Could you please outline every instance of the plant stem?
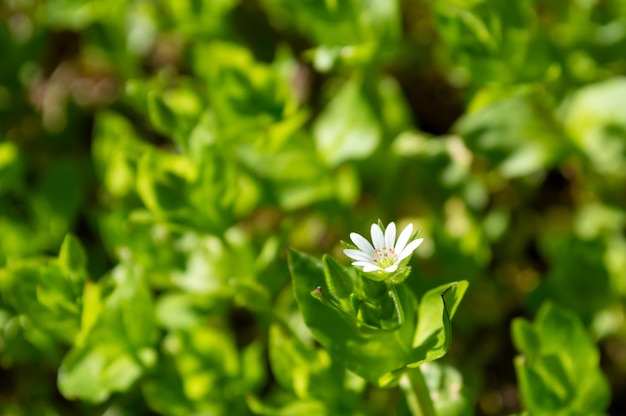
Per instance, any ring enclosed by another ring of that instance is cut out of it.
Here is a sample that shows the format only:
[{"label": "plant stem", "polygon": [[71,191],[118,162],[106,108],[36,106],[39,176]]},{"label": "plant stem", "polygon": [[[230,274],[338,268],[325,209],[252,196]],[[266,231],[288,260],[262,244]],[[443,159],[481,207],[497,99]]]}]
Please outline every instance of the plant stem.
[{"label": "plant stem", "polygon": [[401,377],[399,384],[404,393],[410,410],[413,416],[435,416],[437,415],[427,386],[423,375],[419,367],[410,369]]}]

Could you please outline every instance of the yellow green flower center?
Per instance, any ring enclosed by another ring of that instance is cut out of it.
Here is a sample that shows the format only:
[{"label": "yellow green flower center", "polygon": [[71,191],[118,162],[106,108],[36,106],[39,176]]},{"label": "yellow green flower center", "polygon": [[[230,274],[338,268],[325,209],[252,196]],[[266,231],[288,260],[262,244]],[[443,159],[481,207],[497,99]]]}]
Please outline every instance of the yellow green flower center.
[{"label": "yellow green flower center", "polygon": [[380,249],[376,249],[373,258],[373,262],[380,267],[384,269],[393,265],[397,259],[397,255],[393,248],[384,248]]}]

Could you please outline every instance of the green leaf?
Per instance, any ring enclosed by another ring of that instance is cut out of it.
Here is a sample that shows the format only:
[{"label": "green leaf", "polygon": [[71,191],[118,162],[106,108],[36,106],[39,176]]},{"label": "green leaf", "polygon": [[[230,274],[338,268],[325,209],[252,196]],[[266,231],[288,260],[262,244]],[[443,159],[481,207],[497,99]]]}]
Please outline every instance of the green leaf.
[{"label": "green leaf", "polygon": [[189,136],[191,135],[192,131],[198,124],[205,106],[205,102],[198,94],[196,87],[187,82],[184,82],[175,88],[166,89],[156,88],[150,88],[147,93],[147,107],[148,115],[151,121],[157,129],[170,137],[184,149],[188,149]]},{"label": "green leaf", "polygon": [[489,19],[485,14],[492,14],[476,8],[472,11],[470,7],[464,7],[453,1],[443,1],[437,3],[435,8],[438,28],[443,35],[445,40],[450,44],[476,54],[487,54],[495,52],[499,45],[500,35],[497,24]]},{"label": "green leaf", "polygon": [[139,163],[137,182],[137,191],[148,208],[153,211],[160,213],[186,209],[187,205],[189,183],[195,180],[197,176],[197,170],[185,157],[156,151],[149,151],[144,154]]},{"label": "green leaf", "polygon": [[[309,1],[296,4],[288,0],[265,0],[264,4],[279,24],[294,26],[302,33],[309,36],[317,45],[334,46],[356,45],[372,43],[378,48],[385,52],[394,47],[401,30],[401,17],[399,4],[398,0],[393,0],[382,2],[369,0],[349,1]],[[343,54],[350,54],[347,50]]]},{"label": "green leaf", "polygon": [[[149,407],[157,413],[178,416],[183,416],[197,413],[196,404],[186,396],[178,373],[176,369],[175,364],[171,357],[166,356],[159,359],[157,365],[141,384],[141,391]],[[215,411],[215,408],[209,410]]]},{"label": "green leaf", "polygon": [[170,134],[174,134],[178,128],[178,118],[171,107],[162,99],[162,92],[152,90],[149,91],[147,96],[148,112],[151,122],[160,130]]},{"label": "green leaf", "polygon": [[66,343],[71,343],[78,336],[81,317],[83,286],[87,276],[85,270],[86,262],[84,250],[76,238],[67,234],[62,247],[58,259],[36,259],[11,263],[9,267],[0,273],[0,288],[7,302],[13,306],[19,313],[27,316],[35,327]]},{"label": "green leaf", "polygon": [[[239,148],[238,156],[240,161],[258,177],[268,180],[271,184],[272,190],[276,195],[282,208],[289,211],[308,206],[313,203],[334,198],[337,192],[336,188],[342,185],[339,179],[334,178],[326,165],[315,153],[315,149],[309,137],[303,136],[295,136],[277,151],[270,151],[266,147],[252,146],[243,146]],[[342,174],[338,172],[338,176]]]},{"label": "green leaf", "polygon": [[247,278],[240,278],[233,283],[234,299],[238,304],[252,311],[259,312],[269,312],[271,309],[271,300],[269,292],[265,286],[254,280]]},{"label": "green leaf", "polygon": [[302,399],[311,398],[322,399],[330,409],[334,401],[338,399],[336,392],[343,389],[343,369],[334,363],[326,351],[305,345],[299,340],[283,324],[275,323],[270,327],[269,340],[269,354],[272,373],[283,387]]},{"label": "green leaf", "polygon": [[555,60],[554,51],[550,42],[545,33],[536,29],[536,12],[532,7],[532,2],[524,1],[512,3],[506,0],[487,0],[473,1],[443,0],[435,3],[433,8],[437,30],[446,45],[445,51],[454,67],[463,69],[461,82],[468,82],[465,78],[484,83],[500,84],[521,81],[535,81],[555,76],[553,71],[548,71]]},{"label": "green leaf", "polygon": [[[416,366],[423,362],[441,357],[446,353],[450,343],[450,320],[467,287],[466,282],[448,284],[432,290],[425,294],[420,304],[418,317],[417,301],[406,285],[397,285],[395,298],[391,304],[398,308],[396,312],[401,315],[393,327],[384,329],[366,324],[357,317],[330,305],[311,295],[312,290],[318,288],[322,298],[329,292],[323,265],[320,261],[307,255],[291,250],[289,260],[294,286],[295,296],[305,321],[317,340],[326,348],[333,358],[344,364],[347,368],[371,382],[381,386],[391,385],[396,383],[403,369],[408,366]],[[376,320],[385,315],[385,311],[377,311],[372,319]],[[419,340],[425,343],[420,345]]]},{"label": "green leaf", "polygon": [[326,283],[330,293],[340,299],[346,299],[353,293],[354,289],[352,278],[340,264],[330,256],[324,256],[322,260],[323,260],[326,279]]},{"label": "green leaf", "polygon": [[[541,284],[544,298],[548,298],[577,313],[585,322],[589,322],[595,313],[616,297],[612,290],[611,279],[607,270],[603,263],[606,251],[606,244],[601,238],[589,239],[581,239],[570,234],[550,232],[543,235],[539,241],[539,247],[543,255],[552,265]],[[542,292],[538,292],[536,296],[541,296]],[[589,276],[595,276],[591,280]]]},{"label": "green leaf", "polygon": [[381,139],[381,133],[379,124],[368,102],[363,90],[362,83],[359,79],[353,78],[344,85],[323,111],[313,125],[313,134],[319,154],[326,163],[331,166],[336,166],[347,160],[365,158],[372,154],[378,146]]},{"label": "green leaf", "polygon": [[18,146],[11,142],[0,142],[0,195],[3,195],[5,192],[20,189],[23,185],[24,164]]},{"label": "green leaf", "polygon": [[160,359],[154,374],[150,374],[143,386],[143,390],[151,407],[161,413],[181,415],[190,414],[245,414],[246,406],[242,395],[256,391],[265,378],[265,370],[263,366],[263,349],[261,343],[255,342],[238,349],[231,333],[226,330],[209,327],[203,324],[181,329],[168,333],[163,342],[164,356]]},{"label": "green leaf", "polygon": [[209,101],[218,121],[220,134],[222,138],[240,143],[254,143],[260,139],[271,148],[278,146],[299,129],[306,118],[297,109],[296,95],[291,92],[286,81],[275,68],[256,61],[249,50],[233,43],[220,42],[198,44],[193,50],[194,68],[200,77],[205,78],[211,87],[209,91]]},{"label": "green leaf", "polygon": [[64,240],[59,255],[59,263],[69,271],[77,272],[85,269],[87,260],[85,251],[78,239],[69,233]]},{"label": "green leaf", "polygon": [[443,285],[430,290],[421,298],[418,311],[419,319],[412,354],[411,362],[407,367],[416,367],[422,363],[440,358],[448,351],[451,341],[451,330],[450,321],[453,316],[469,285],[465,280],[456,283]]},{"label": "green leaf", "polygon": [[195,304],[193,295],[186,293],[168,293],[159,297],[155,306],[155,314],[157,322],[160,326],[169,330],[173,330],[195,326],[199,325],[204,318],[203,314]]},{"label": "green leaf", "polygon": [[515,318],[511,323],[512,338],[516,347],[519,351],[523,351],[529,354],[537,354],[540,350],[541,342],[531,323],[521,318]]},{"label": "green leaf", "polygon": [[323,402],[316,400],[295,400],[280,407],[267,405],[253,395],[246,395],[246,402],[251,411],[256,415],[271,416],[330,416],[325,407]]},{"label": "green leaf", "polygon": [[513,178],[549,169],[561,160],[570,150],[562,132],[553,118],[551,109],[538,94],[519,94],[493,102],[475,111],[464,115],[455,126],[455,131],[465,139],[465,143],[474,154],[485,157],[504,177]]},{"label": "green leaf", "polygon": [[[168,356],[160,357],[156,366],[141,384],[141,389],[144,397],[149,407],[158,413],[171,415],[182,416],[197,413],[196,403],[185,395],[181,380],[172,357]],[[214,411],[216,406],[209,410]]]},{"label": "green leaf", "polygon": [[462,374],[451,365],[441,363],[436,361],[423,364],[419,369],[422,373],[431,396],[438,415],[455,416],[468,416],[472,414],[468,392],[464,384]]},{"label": "green leaf", "polygon": [[104,401],[115,391],[126,391],[142,373],[142,368],[124,348],[116,345],[95,345],[88,349],[75,350],[68,354],[59,370],[58,387],[62,394],[69,399],[80,399],[95,403]]},{"label": "green leaf", "polygon": [[215,0],[208,2],[181,2],[174,0],[165,0],[161,6],[167,10],[166,15],[175,21],[174,26],[185,38],[204,37],[219,33],[228,27],[227,23],[229,22],[228,14],[231,10],[237,4],[236,0]]},{"label": "green leaf", "polygon": [[37,262],[16,264],[11,267],[2,275],[0,284],[6,301],[10,304],[21,314],[28,316],[36,327],[47,332],[55,338],[65,342],[72,342],[79,330],[80,316],[80,286],[76,286],[66,273],[57,264],[41,264]]},{"label": "green leaf", "polygon": [[579,90],[565,103],[563,111],[563,120],[567,130],[577,145],[589,158],[595,170],[599,173],[623,178],[626,164],[626,116],[622,110],[626,104],[626,77],[617,77],[605,81],[587,86]]},{"label": "green leaf", "polygon": [[156,353],[153,348],[156,333],[151,295],[141,275],[137,274],[130,265],[120,265],[112,273],[109,279],[104,281],[105,286],[93,285],[91,289],[85,291],[85,304],[90,305],[84,312],[80,339],[64,358],[58,374],[58,386],[61,393],[67,398],[78,398],[96,403],[106,400],[112,393],[125,391],[156,361]]},{"label": "green leaf", "polygon": [[119,114],[108,111],[104,111],[97,114],[94,122],[93,143],[91,151],[95,170],[100,179],[102,185],[106,191],[115,197],[122,197],[135,192],[136,173],[138,160],[148,148],[147,144],[140,141],[130,122]]},{"label": "green leaf", "polygon": [[251,278],[255,275],[254,264],[255,258],[246,235],[236,228],[228,229],[222,239],[212,235],[199,235],[190,231],[181,242],[181,247],[186,258],[184,268],[175,272],[171,279],[174,285],[190,293],[196,294],[223,295],[234,296],[236,300],[246,306],[254,305],[253,309],[257,308],[262,309],[266,308],[269,302],[269,296],[265,288]]},{"label": "green leaf", "polygon": [[515,357],[515,365],[520,385],[521,398],[525,407],[531,414],[546,415],[557,414],[561,415],[572,414],[600,414],[606,410],[610,400],[610,392],[608,383],[599,366],[599,352],[577,316],[568,310],[560,308],[550,303],[544,303],[538,312],[535,322],[531,324],[519,319],[513,322],[512,335],[517,349],[523,354]]}]

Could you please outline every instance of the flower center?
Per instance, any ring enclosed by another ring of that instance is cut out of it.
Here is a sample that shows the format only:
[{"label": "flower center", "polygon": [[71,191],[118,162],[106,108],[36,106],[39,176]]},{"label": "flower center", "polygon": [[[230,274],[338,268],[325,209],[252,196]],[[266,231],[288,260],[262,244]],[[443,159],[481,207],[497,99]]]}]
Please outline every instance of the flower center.
[{"label": "flower center", "polygon": [[388,267],[394,264],[397,258],[397,254],[393,248],[387,248],[385,247],[381,249],[376,249],[373,258],[373,262],[383,269]]}]

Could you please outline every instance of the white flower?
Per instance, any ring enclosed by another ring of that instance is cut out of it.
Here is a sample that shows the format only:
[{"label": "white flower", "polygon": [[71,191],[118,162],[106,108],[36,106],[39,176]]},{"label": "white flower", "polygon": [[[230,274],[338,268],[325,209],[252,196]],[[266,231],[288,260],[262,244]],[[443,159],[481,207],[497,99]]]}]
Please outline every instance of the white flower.
[{"label": "white flower", "polygon": [[423,242],[423,237],[409,242],[412,235],[413,225],[409,224],[401,233],[397,241],[395,240],[396,236],[396,225],[392,221],[386,228],[383,235],[383,229],[376,223],[371,225],[371,236],[373,245],[365,238],[357,233],[351,233],[350,238],[359,250],[351,249],[344,249],[344,253],[355,261],[351,264],[362,268],[364,272],[379,272],[392,273],[397,271],[402,261],[411,255],[414,250]]}]

